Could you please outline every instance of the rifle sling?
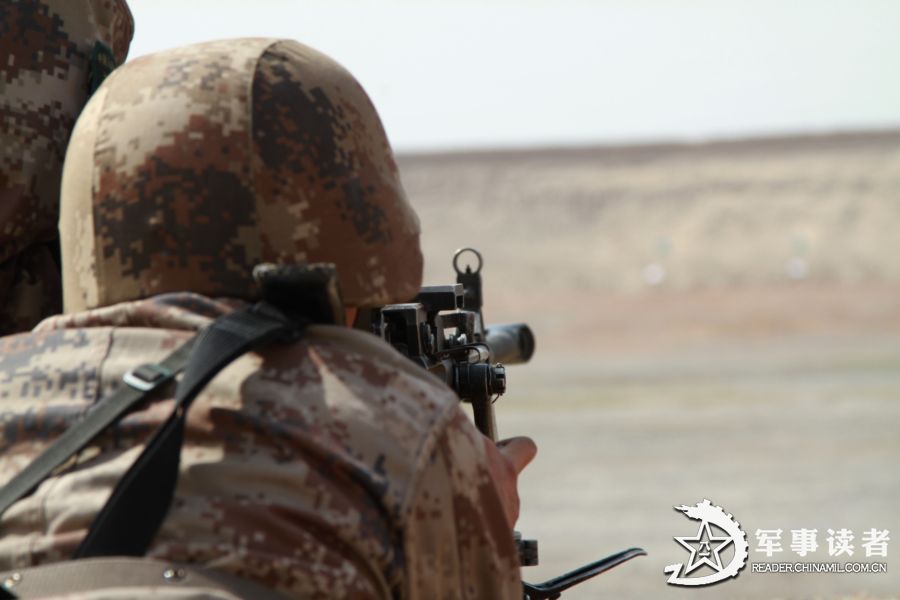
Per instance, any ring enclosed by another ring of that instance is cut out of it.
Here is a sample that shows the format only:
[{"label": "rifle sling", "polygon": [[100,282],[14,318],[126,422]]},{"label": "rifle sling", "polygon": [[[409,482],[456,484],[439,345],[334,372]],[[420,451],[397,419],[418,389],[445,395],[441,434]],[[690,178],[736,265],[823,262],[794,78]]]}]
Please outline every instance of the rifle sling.
[{"label": "rifle sling", "polygon": [[296,340],[306,325],[305,321],[288,318],[265,303],[259,303],[219,318],[197,336],[176,391],[175,406],[169,417],[154,433],[139,457],[117,484],[112,494],[93,522],[87,535],[76,551],[74,558],[110,556],[144,556],[170,507],[177,482],[186,416],[194,398],[219,371],[244,353],[276,340]]}]

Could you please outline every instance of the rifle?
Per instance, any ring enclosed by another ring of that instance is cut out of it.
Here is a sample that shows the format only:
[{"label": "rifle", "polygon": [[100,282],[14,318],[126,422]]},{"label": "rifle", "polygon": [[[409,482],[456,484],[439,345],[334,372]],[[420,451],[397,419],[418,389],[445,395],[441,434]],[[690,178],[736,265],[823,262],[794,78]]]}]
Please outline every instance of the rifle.
[{"label": "rifle", "polygon": [[[472,247],[455,251],[452,262],[456,275],[456,284],[423,287],[413,302],[383,306],[367,316],[372,332],[391,344],[396,350],[438,377],[456,392],[462,401],[471,404],[476,427],[491,440],[497,441],[497,429],[493,404],[506,390],[506,370],[504,365],[528,362],[535,351],[535,337],[529,325],[522,323],[484,327],[481,273],[484,262],[481,254]],[[558,599],[563,591],[638,556],[647,554],[642,548],[630,548],[539,584],[523,583],[524,600]],[[538,565],[538,541],[523,539],[518,532],[514,532],[522,567]],[[462,271],[459,259],[467,253],[473,254],[477,264],[474,270],[469,264]]]}]

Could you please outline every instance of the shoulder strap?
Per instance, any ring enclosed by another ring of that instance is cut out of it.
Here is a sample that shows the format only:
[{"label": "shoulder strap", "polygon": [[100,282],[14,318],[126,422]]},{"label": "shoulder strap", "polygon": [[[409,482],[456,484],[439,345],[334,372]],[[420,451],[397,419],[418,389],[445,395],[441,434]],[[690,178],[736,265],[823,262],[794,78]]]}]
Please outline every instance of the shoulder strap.
[{"label": "shoulder strap", "polygon": [[177,481],[186,415],[194,398],[219,371],[244,353],[274,341],[297,340],[307,321],[289,318],[264,302],[220,317],[198,335],[176,392],[176,405],[169,418],[157,429],[136,461],[118,483],[109,499],[92,524],[90,530],[75,554],[75,558],[110,556],[144,556],[170,507]]},{"label": "shoulder strap", "polygon": [[96,436],[115,423],[152,393],[172,380],[185,367],[196,337],[195,335],[159,363],[144,364],[127,372],[123,378],[125,385],[111,395],[99,401],[78,424],[68,429],[50,446],[33,461],[0,489],[0,517],[15,503],[32,493],[34,489],[57,469],[91,442]]}]

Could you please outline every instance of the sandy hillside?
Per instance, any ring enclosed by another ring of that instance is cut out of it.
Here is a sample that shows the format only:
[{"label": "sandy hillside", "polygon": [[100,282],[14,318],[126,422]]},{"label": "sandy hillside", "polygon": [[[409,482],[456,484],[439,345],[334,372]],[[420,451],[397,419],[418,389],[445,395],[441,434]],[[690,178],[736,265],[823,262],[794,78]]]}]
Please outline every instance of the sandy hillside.
[{"label": "sandy hillside", "polygon": [[[524,477],[522,531],[541,540],[543,564],[525,575],[537,581],[629,545],[643,545],[651,554],[566,594],[565,598],[654,598],[665,597],[794,598],[891,597],[900,587],[900,515],[900,258],[900,131],[706,144],[411,156],[399,159],[404,181],[423,223],[427,283],[450,282],[452,249],[470,244],[485,253],[486,315],[489,321],[529,321],[538,335],[538,353],[531,364],[510,370],[510,393],[497,405],[501,432],[535,436],[542,452]],[[808,559],[827,561],[826,528],[891,529],[897,539],[889,549],[887,575],[768,575],[743,572],[736,581],[696,591],[666,587],[662,567],[688,558],[671,537],[694,534],[697,526],[672,510],[674,504],[693,504],[706,496],[733,513],[749,536],[751,560],[769,560],[755,550],[755,529],[783,528],[785,552],[770,560],[800,560],[789,548],[791,528],[819,528],[821,549]]]}]

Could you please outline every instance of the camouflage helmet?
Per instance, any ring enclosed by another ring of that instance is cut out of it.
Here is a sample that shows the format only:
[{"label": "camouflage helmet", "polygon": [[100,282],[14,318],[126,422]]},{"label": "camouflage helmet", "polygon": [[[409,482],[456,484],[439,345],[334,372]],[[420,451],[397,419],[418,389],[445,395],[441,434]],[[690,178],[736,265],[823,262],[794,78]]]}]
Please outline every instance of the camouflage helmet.
[{"label": "camouflage helmet", "polygon": [[313,49],[291,40],[235,39],[192,45],[136,59],[117,70],[97,91],[74,128],[63,175],[61,223],[64,300],[66,313],[172,291],[187,290],[210,296],[254,297],[252,268],[259,263],[297,264],[335,262],[343,297],[349,305],[369,306],[411,299],[419,289],[422,267],[418,219],[407,201],[389,143],[375,109],[359,83],[337,63]]},{"label": "camouflage helmet", "polygon": [[134,30],[132,15],[125,0],[7,0],[0,3],[0,150],[0,264],[34,244],[56,239],[59,210],[59,188],[63,158],[70,132],[95,83],[125,59]]}]

